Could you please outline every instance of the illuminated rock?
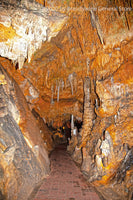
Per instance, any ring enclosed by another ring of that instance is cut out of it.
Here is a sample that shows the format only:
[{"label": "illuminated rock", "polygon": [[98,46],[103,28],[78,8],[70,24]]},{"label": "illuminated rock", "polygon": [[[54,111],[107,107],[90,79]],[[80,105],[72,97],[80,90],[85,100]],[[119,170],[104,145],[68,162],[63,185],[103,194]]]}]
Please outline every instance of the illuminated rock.
[{"label": "illuminated rock", "polygon": [[[52,148],[51,133],[42,122],[43,119],[50,126],[58,128],[68,121],[72,115],[77,119],[83,120],[83,127],[77,135],[73,135],[69,143],[68,149],[74,160],[80,164],[82,172],[86,175],[87,180],[96,186],[98,191],[102,194],[105,199],[115,200],[122,199],[132,199],[132,184],[133,176],[132,157],[133,135],[133,42],[133,16],[132,11],[133,3],[130,1],[93,1],[89,0],[85,1],[59,1],[47,0],[45,2],[48,7],[62,12],[69,16],[67,23],[63,20],[64,27],[61,29],[59,21],[51,17],[56,13],[52,11],[52,15],[48,12],[50,19],[50,24],[44,28],[44,38],[48,40],[41,45],[41,42],[37,43],[31,36],[35,35],[30,32],[31,40],[34,42],[29,44],[27,57],[29,60],[34,52],[31,62],[25,61],[23,55],[15,55],[19,61],[20,64],[25,62],[21,70],[14,64],[3,58],[0,59],[2,65],[14,78],[23,92],[29,106],[31,110],[36,112],[41,117],[36,118],[40,128],[41,134],[45,142],[45,146],[49,153]],[[27,123],[27,114],[21,110],[24,114],[19,116],[16,108],[10,104],[9,107],[14,114],[13,118],[18,121],[26,141],[37,157],[40,149],[35,132],[30,123]],[[24,29],[17,31],[16,23],[14,18],[13,22],[15,29],[11,26],[11,16],[6,12],[1,10],[0,26],[2,33],[0,39],[1,44],[5,44],[9,37],[11,41],[20,34],[22,35]],[[37,15],[47,9],[34,2],[31,4],[26,0],[22,2],[24,6],[23,15],[25,18],[25,12],[31,10],[30,16]],[[38,34],[37,26],[31,26],[30,17],[26,21],[30,28],[24,35],[31,29],[34,34],[34,27]],[[8,112],[7,106],[3,106],[0,111],[0,116],[5,116]],[[5,86],[7,81],[3,74],[0,78],[0,85]],[[14,148],[11,148],[7,160],[12,161],[10,154],[14,152]],[[27,131],[27,126],[33,133],[33,138]],[[61,133],[58,131],[54,137],[62,137]],[[15,40],[13,49],[18,48]],[[35,34],[36,40],[42,35]],[[50,34],[49,38],[45,37],[45,33]],[[17,40],[23,43],[22,37]],[[61,30],[57,36],[58,28]],[[1,148],[5,149],[2,143]],[[54,34],[56,38],[51,38]],[[16,19],[20,20],[17,15]],[[36,0],[41,3],[41,0]],[[47,29],[49,26],[51,30]]]},{"label": "illuminated rock", "polygon": [[[20,3],[19,5],[17,1],[12,4],[10,1],[5,3],[5,1],[0,2],[4,4],[0,7],[0,19],[1,33],[2,33],[0,41],[0,55],[7,58],[11,59],[14,63],[19,65],[19,69],[21,69],[26,59],[30,62],[33,54],[34,54],[36,50],[41,48],[42,43],[47,40],[50,41],[51,38],[56,36],[64,24],[67,18],[62,14],[58,14],[53,11],[48,10],[48,8],[46,8],[34,2],[30,4],[30,1],[21,1],[21,5]],[[7,5],[8,2],[8,7]]]},{"label": "illuminated rock", "polygon": [[[0,178],[0,189],[1,199],[10,199],[14,200],[18,199],[27,200],[34,188],[49,172],[49,161],[48,156],[41,138],[40,131],[36,124],[35,120],[26,104],[26,101],[15,81],[8,75],[4,69],[0,65],[0,76],[5,83],[0,85],[0,147],[0,170],[3,174],[3,179]],[[25,117],[25,127],[22,126],[23,117]],[[35,138],[37,133],[37,139]]]}]

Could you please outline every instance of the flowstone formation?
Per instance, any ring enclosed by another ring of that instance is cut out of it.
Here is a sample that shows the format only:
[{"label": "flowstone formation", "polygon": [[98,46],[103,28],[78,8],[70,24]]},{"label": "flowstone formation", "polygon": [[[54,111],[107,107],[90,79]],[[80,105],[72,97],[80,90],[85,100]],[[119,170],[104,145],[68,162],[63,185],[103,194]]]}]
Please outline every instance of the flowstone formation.
[{"label": "flowstone formation", "polygon": [[[60,32],[53,38],[44,42],[39,50],[35,51],[29,63],[27,59],[20,70],[14,62],[14,66],[8,59],[1,57],[0,62],[1,64],[15,80],[20,87],[25,97],[30,109],[33,113],[41,130],[45,130],[45,126],[42,126],[42,121],[55,128],[59,128],[65,124],[64,133],[70,129],[69,125],[71,124],[71,140],[69,139],[69,143],[68,150],[75,162],[77,162],[88,181],[95,185],[97,189],[105,199],[116,200],[132,200],[133,196],[133,114],[133,19],[133,6],[132,1],[126,1],[122,0],[118,1],[84,1],[45,1],[46,8],[42,7],[43,2],[38,0],[42,5],[38,5],[39,9],[55,8],[58,12],[62,12],[61,16],[67,16],[62,23],[58,26],[59,21],[55,22],[55,28],[52,32],[60,27]],[[52,142],[51,138],[48,139],[42,135],[45,140],[45,146],[49,152],[52,147]],[[76,121],[82,121],[82,128],[78,129]],[[27,3],[22,1],[25,6],[32,5]],[[5,34],[8,30],[5,25]],[[68,123],[73,118],[73,123]],[[2,77],[1,82],[5,80]],[[35,13],[34,9],[30,9]]]}]

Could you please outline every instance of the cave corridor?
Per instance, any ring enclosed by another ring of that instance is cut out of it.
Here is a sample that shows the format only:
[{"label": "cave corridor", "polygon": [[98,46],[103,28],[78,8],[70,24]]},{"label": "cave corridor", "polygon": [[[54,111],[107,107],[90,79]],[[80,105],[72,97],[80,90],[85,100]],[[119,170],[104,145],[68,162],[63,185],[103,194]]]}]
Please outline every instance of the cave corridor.
[{"label": "cave corridor", "polygon": [[133,0],[127,0],[24,0],[0,0],[0,200],[105,200],[133,200]]}]

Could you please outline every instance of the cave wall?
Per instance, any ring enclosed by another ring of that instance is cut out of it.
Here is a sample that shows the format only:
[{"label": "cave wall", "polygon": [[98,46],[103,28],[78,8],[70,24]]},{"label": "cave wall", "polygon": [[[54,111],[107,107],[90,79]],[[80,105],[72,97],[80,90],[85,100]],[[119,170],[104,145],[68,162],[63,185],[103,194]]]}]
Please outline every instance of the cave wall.
[{"label": "cave wall", "polygon": [[[93,117],[95,113],[89,112],[84,112],[84,124],[81,134],[82,138],[77,147],[82,149],[83,157],[83,161],[81,165],[81,169],[86,175],[89,182],[93,182],[102,193],[105,199],[108,199],[108,195],[110,195],[110,199],[131,199],[130,192],[132,195],[133,165],[133,150],[132,146],[133,136],[133,124],[132,111],[133,107],[132,100],[133,99],[132,94],[133,83],[132,79],[133,75],[133,65],[132,61],[129,61],[124,64],[122,64],[118,70],[117,70],[105,80],[96,81],[96,93],[100,100],[99,105],[95,103],[95,109],[92,111],[96,113],[96,117]],[[93,109],[91,103],[87,103],[91,110]],[[91,123],[88,124],[88,120],[92,119]]]},{"label": "cave wall", "polygon": [[[20,70],[18,67],[5,58],[0,58],[1,64],[15,80],[22,90],[30,109],[33,110],[38,122],[39,126],[42,127],[40,120],[41,119],[56,128],[62,126],[65,120],[69,120],[72,114],[77,120],[83,120],[83,126],[79,133],[75,136],[72,129],[72,138],[69,143],[68,150],[71,154],[73,159],[79,164],[83,173],[89,182],[95,185],[104,198],[108,200],[108,194],[112,200],[121,199],[126,199],[131,200],[133,191],[132,185],[133,175],[133,152],[132,148],[133,142],[133,74],[133,20],[132,1],[95,1],[45,1],[48,8],[54,8],[59,11],[68,16],[67,20],[58,35],[50,41],[46,40],[38,51],[33,51],[33,53],[30,64],[27,59]],[[49,146],[51,150],[51,138],[47,142]],[[58,19],[55,24],[58,26]]]},{"label": "cave wall", "polygon": [[[26,59],[29,62],[33,53],[39,48],[40,48],[43,41],[48,40],[57,34],[65,21],[65,16],[54,11],[50,11],[34,1],[18,1],[14,0],[8,1],[0,1],[0,53],[1,57],[0,72],[0,100],[1,98],[0,107],[0,181],[0,199],[4,200],[9,199],[14,200],[18,199],[25,200],[31,197],[30,195],[41,181],[49,174],[50,166],[48,155],[53,148],[53,143],[52,136],[46,125],[46,121],[33,109],[29,107],[21,89],[18,85],[24,80],[23,87],[25,82],[24,78],[20,73],[16,74],[16,70],[22,68]],[[29,99],[33,100],[38,97],[38,92],[28,80],[29,91],[30,95]],[[2,58],[7,57],[8,59]]]},{"label": "cave wall", "polygon": [[36,121],[27,105],[25,98],[22,93],[16,82],[8,74],[0,64],[0,199],[4,200],[8,199],[13,200],[20,199],[24,200],[28,198],[31,193],[36,186],[38,184],[48,175],[49,171],[49,160],[47,151],[45,149],[44,143],[41,136],[40,130],[37,125]]}]

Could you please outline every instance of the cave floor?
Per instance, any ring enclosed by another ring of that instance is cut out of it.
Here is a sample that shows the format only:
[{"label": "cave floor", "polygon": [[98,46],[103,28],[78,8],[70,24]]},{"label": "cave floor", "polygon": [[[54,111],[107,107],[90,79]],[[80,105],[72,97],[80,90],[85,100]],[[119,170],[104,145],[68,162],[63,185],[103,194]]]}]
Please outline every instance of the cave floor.
[{"label": "cave floor", "polygon": [[100,199],[94,189],[87,183],[79,169],[75,164],[69,155],[66,150],[66,146],[64,145],[58,145],[52,153],[50,157],[51,163],[51,172],[49,176],[44,180],[41,186],[37,192],[35,198],[34,196],[34,200],[100,200]]}]

